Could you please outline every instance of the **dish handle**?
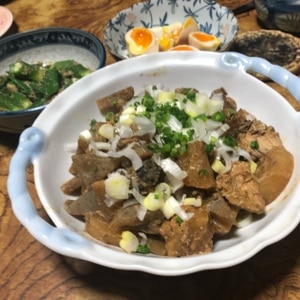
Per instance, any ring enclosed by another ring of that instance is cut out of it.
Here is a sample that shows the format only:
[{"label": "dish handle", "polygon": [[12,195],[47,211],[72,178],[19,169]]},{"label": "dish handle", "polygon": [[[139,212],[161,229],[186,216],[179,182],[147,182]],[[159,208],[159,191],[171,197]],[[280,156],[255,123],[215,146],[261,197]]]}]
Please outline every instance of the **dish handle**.
[{"label": "dish handle", "polygon": [[291,95],[300,103],[300,78],[290,72],[281,66],[275,65],[262,58],[256,57],[250,57],[239,53],[233,52],[225,52],[221,57],[221,63],[225,68],[240,69],[247,71],[252,71],[258,73],[267,77],[283,87],[287,88]]},{"label": "dish handle", "polygon": [[45,140],[43,134],[38,128],[31,127],[23,131],[20,137],[18,147],[11,160],[10,165],[7,185],[9,197],[10,197],[14,213],[18,219],[30,233],[34,237],[46,246],[58,253],[69,256],[78,256],[78,251],[86,247],[89,247],[89,241],[73,231],[64,228],[60,228],[52,226],[39,216],[28,190],[26,173],[28,165],[30,165],[43,149]]}]

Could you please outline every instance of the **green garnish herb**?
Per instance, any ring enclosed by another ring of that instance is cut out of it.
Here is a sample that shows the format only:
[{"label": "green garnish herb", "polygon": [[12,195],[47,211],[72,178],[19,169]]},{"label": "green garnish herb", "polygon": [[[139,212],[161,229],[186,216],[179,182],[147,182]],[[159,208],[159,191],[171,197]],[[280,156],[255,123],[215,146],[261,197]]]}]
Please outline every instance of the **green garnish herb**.
[{"label": "green garnish herb", "polygon": [[93,118],[90,122],[89,126],[92,127],[98,122],[94,119]]},{"label": "green garnish herb", "polygon": [[254,140],[250,142],[250,148],[254,150],[258,150],[259,148],[259,144],[257,140]]},{"label": "green garnish herb", "polygon": [[137,253],[146,254],[150,253],[150,250],[148,246],[146,245],[139,245],[136,251]]},{"label": "green garnish herb", "polygon": [[197,120],[201,120],[204,121],[204,122],[208,120],[208,118],[206,114],[201,114],[197,116],[193,119]]},{"label": "green garnish herb", "polygon": [[95,164],[92,168],[92,172],[95,173],[99,172],[98,171],[98,166],[96,165]]},{"label": "green garnish herb", "polygon": [[142,105],[144,105],[145,106],[147,111],[149,112],[153,112],[154,107],[155,103],[155,101],[151,95],[147,93],[145,93],[145,94],[141,101]]},{"label": "green garnish herb", "polygon": [[206,144],[205,147],[205,151],[209,154],[213,153],[213,152],[215,148],[215,144],[211,143],[210,144]]},{"label": "green garnish herb", "polygon": [[176,216],[176,221],[179,225],[183,223],[183,220],[178,216]]},{"label": "green garnish herb", "polygon": [[145,111],[140,114],[150,119],[154,122],[156,128],[156,132],[160,135],[161,144],[154,143],[150,143],[148,146],[149,149],[156,153],[160,153],[165,157],[177,157],[182,154],[186,152],[188,143],[193,140],[194,133],[194,129],[188,129],[184,132],[177,132],[173,130],[169,127],[168,122],[171,116],[175,117],[181,124],[183,128],[190,128],[192,123],[189,115],[183,110],[178,107],[176,98],[173,102],[169,102],[162,104],[156,104],[152,96],[148,94],[145,94],[141,101],[142,105],[145,107]]},{"label": "green garnish herb", "polygon": [[237,147],[237,141],[234,137],[230,136],[224,136],[222,139],[224,144],[228,146],[233,148]]},{"label": "green garnish herb", "polygon": [[117,105],[118,102],[117,99],[112,99],[111,102],[112,105]]},{"label": "green garnish herb", "polygon": [[177,157],[182,154],[186,152],[188,144],[193,138],[194,131],[192,129],[188,130],[186,134],[179,132],[172,131],[171,128],[170,128],[166,126],[162,128],[162,130],[160,140],[161,138],[162,145],[161,145],[154,143],[150,143],[148,146],[149,149],[156,153],[160,153],[161,154],[165,157]]},{"label": "green garnish herb", "polygon": [[198,171],[198,175],[202,176],[206,176],[210,174],[209,173],[207,169],[201,169]]},{"label": "green garnish herb", "polygon": [[194,89],[190,88],[183,88],[180,92],[186,96],[186,100],[188,100],[192,102],[195,102],[196,100],[196,91]]},{"label": "green garnish herb", "polygon": [[216,112],[212,115],[211,119],[218,122],[223,122],[225,120],[225,116],[223,112],[219,111],[217,112]]}]

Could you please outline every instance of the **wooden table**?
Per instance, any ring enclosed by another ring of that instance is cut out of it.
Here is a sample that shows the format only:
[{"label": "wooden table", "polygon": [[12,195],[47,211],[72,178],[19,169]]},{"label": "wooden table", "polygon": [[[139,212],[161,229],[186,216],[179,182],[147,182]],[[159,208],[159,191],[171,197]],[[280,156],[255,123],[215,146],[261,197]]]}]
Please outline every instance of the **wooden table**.
[{"label": "wooden table", "polygon": [[[162,277],[136,272],[114,270],[64,257],[52,252],[31,237],[24,227],[19,224],[12,211],[6,188],[9,161],[17,145],[18,135],[0,133],[0,300],[69,299],[192,299],[300,299],[300,225],[296,230],[283,240],[265,249],[249,260],[239,265],[227,269],[206,271],[179,277]],[[105,0],[62,0],[58,1],[46,0],[35,1],[21,0],[5,1],[4,5],[12,11],[15,22],[8,34],[46,26],[67,26],[79,28],[90,32],[102,39],[102,32],[106,22],[120,10],[137,1]],[[246,31],[259,29],[255,11],[238,15],[241,33]],[[48,218],[38,200],[34,190],[34,184],[32,172],[28,172],[29,187],[41,216]],[[283,89],[274,84],[269,84],[285,96],[295,109],[299,109],[298,103]],[[232,9],[245,2],[245,0],[219,1]],[[107,64],[115,63],[114,58],[107,53]]]}]

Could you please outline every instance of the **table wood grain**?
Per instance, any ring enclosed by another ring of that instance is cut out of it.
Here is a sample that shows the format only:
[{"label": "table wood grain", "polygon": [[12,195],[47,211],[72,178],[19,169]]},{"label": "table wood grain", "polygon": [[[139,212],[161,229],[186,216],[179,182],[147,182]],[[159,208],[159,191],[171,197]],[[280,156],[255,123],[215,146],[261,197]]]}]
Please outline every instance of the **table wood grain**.
[{"label": "table wood grain", "polygon": [[[254,257],[243,263],[226,269],[205,271],[185,276],[173,277],[161,277],[139,272],[115,270],[64,257],[49,250],[34,239],[18,221],[13,214],[7,192],[6,184],[10,159],[16,148],[19,135],[0,132],[0,300],[9,300],[64,299],[68,300],[87,299],[192,299],[228,299],[233,300],[262,299],[300,299],[300,225],[288,237],[263,250]],[[83,29],[103,39],[102,32],[106,22],[120,10],[127,7],[137,1],[105,0],[62,0],[58,1],[46,0],[35,1],[23,0],[1,1],[1,3],[11,10],[14,16],[14,23],[7,35],[32,29],[49,26],[67,26]],[[240,33],[261,28],[257,21],[255,11],[251,11],[238,16],[240,28]],[[38,211],[43,218],[50,222],[38,199],[34,186],[33,170],[28,170],[28,186]],[[273,83],[268,83],[285,97],[295,109],[300,110],[297,101],[282,88]],[[244,0],[224,0],[219,2],[233,8],[248,2]],[[107,52],[107,65],[115,62],[113,57]]]}]

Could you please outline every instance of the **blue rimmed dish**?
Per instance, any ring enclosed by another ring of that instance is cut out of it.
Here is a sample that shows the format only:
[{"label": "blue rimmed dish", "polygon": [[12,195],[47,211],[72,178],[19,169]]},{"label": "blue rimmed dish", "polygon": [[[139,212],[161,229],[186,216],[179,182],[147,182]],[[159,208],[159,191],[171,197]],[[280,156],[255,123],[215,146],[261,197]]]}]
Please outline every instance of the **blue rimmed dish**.
[{"label": "blue rimmed dish", "polygon": [[104,30],[104,43],[109,52],[119,59],[125,59],[129,57],[126,45],[125,36],[126,32],[135,27],[141,27],[150,28],[158,26],[164,26],[173,24],[177,22],[184,22],[190,15],[198,24],[199,30],[215,36],[220,39],[221,43],[217,51],[223,51],[228,50],[232,42],[236,36],[239,30],[238,21],[231,10],[226,7],[219,4],[215,1],[165,1],[167,0],[157,1],[152,0],[134,4],[130,7],[121,11],[113,18],[108,22]]},{"label": "blue rimmed dish", "polygon": [[[106,54],[105,49],[101,41],[95,36],[87,32],[78,29],[58,27],[52,27],[32,30],[8,36],[0,40],[0,76],[7,72],[9,65],[21,60],[31,64],[38,63],[50,64],[59,61],[72,59],[93,71],[94,71],[104,66],[106,61]],[[30,126],[39,114],[47,105],[43,105],[37,107],[16,111],[0,111],[0,131],[19,133]]]}]

